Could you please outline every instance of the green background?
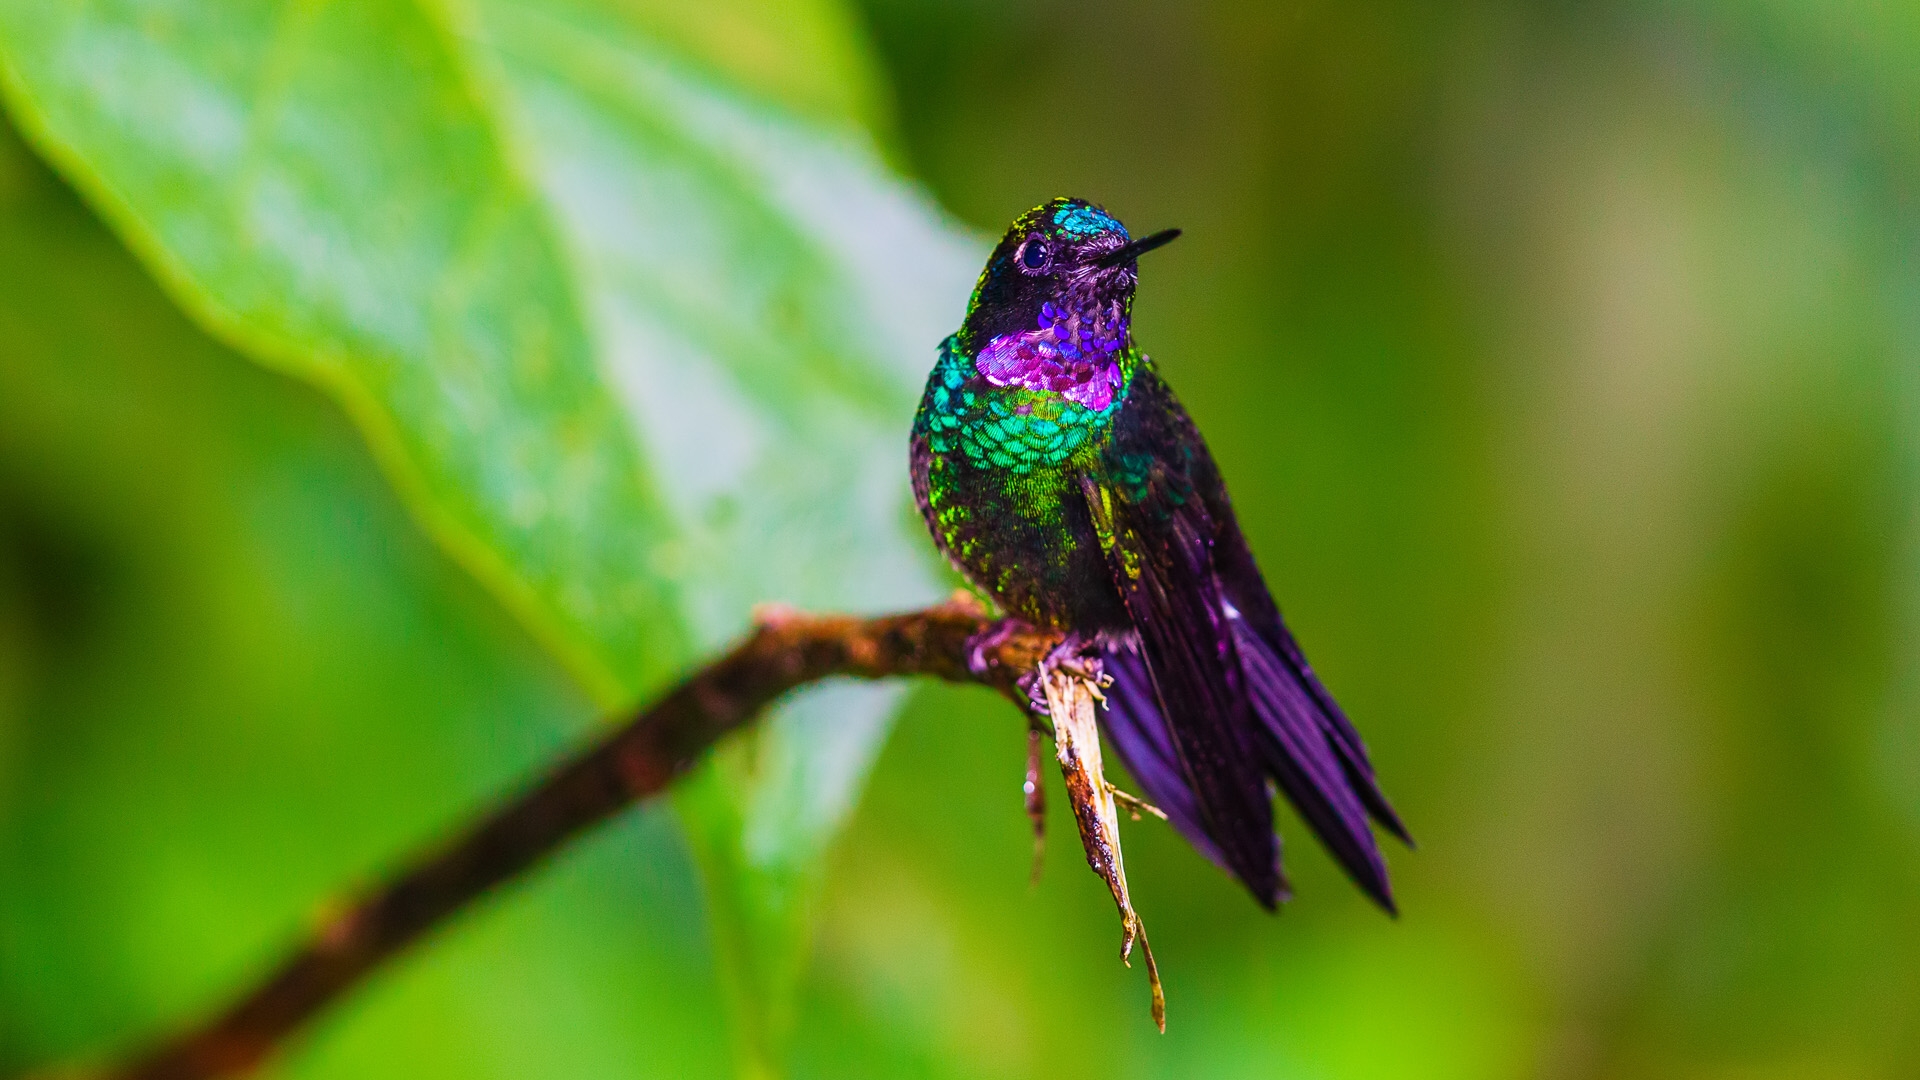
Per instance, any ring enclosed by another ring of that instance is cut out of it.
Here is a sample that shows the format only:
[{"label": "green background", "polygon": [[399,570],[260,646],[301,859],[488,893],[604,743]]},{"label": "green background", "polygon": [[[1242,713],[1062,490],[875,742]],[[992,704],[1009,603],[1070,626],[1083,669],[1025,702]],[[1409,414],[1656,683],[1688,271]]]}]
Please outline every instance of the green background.
[{"label": "green background", "polygon": [[[542,449],[602,448],[593,319],[551,316],[606,303],[736,335],[699,341],[799,450],[870,472],[877,500],[808,515],[800,485],[682,515],[672,453],[619,457],[556,533],[518,532],[490,499],[502,441],[434,411],[508,375],[453,385],[443,353],[327,291],[361,270],[290,279],[189,172],[192,123],[150,148],[83,107],[121,86],[64,77],[52,5],[0,4],[7,105],[60,176],[9,132],[0,140],[0,1070],[102,1053],[219,999],[351,883],[363,881],[592,730],[597,712],[657,685],[769,597],[866,606],[933,593],[936,569],[902,508],[911,389],[937,335],[867,331],[909,305],[954,322],[982,237],[1045,196],[1088,195],[1140,230],[1187,230],[1147,265],[1135,328],[1208,434],[1281,605],[1362,732],[1421,849],[1389,852],[1404,914],[1380,917],[1284,814],[1296,901],[1271,918],[1160,825],[1127,828],[1129,876],[1167,979],[1169,1033],[1153,1032],[1142,975],[1117,964],[1118,926],[1057,804],[1043,882],[1029,890],[1018,719],[984,691],[917,688],[844,829],[755,830],[859,772],[871,744],[831,743],[848,776],[786,765],[778,737],[736,748],[682,801],[627,816],[472,913],[327,1017],[284,1063],[295,1076],[708,1077],[777,1069],[797,1077],[1903,1077],[1920,1068],[1920,63],[1920,15],[1902,3],[1087,4],[873,0],[863,8],[633,5],[649,48],[799,132],[761,172],[718,150],[723,117],[692,104],[568,145],[571,92],[625,123],[616,34],[581,2],[554,6],[598,44],[518,31],[543,19],[508,3],[420,6],[456,29],[352,23],[364,38],[474,60],[477,109],[441,94],[396,130],[421,172],[314,174],[320,200],[418,198],[410,213],[361,221],[352,237],[429,237],[439,207],[568,204],[598,145],[683,163],[721,222],[664,270],[583,246],[597,219],[554,240],[499,227],[499,280],[475,274],[473,347],[580,360],[585,376],[517,413],[537,480]],[[975,235],[909,207],[844,250],[806,227],[851,229],[893,190],[855,161],[852,218],[799,206],[779,184],[856,127]],[[861,593],[827,551],[774,558],[754,543],[852,529],[897,571]],[[180,34],[208,72],[250,57],[258,27],[213,18]],[[473,151],[469,131],[520,133],[498,174],[431,171]],[[422,249],[394,243],[373,270],[405,285]],[[809,748],[834,729],[832,708],[782,728]],[[569,608],[565,585],[582,580],[626,609]],[[708,566],[660,558],[678,536],[720,551]],[[145,41],[171,40],[150,10],[126,6]],[[364,134],[318,127],[319,158]],[[702,442],[726,456],[728,402]]]}]

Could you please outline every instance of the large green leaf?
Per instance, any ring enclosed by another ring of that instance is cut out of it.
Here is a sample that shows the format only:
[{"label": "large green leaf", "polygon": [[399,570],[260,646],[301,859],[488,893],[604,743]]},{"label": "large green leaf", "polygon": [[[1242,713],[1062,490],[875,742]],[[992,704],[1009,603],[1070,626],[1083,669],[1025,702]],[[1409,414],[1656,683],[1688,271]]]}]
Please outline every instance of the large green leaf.
[{"label": "large green leaf", "polygon": [[[344,418],[311,390],[250,365],[196,331],[67,190],[32,163],[0,123],[0,690],[0,1075],[114,1048],[216,1003],[312,920],[316,899],[377,869],[581,738],[595,710],[558,665],[413,527]],[[645,811],[564,855],[535,880],[502,892],[328,1016],[286,1061],[285,1076],[458,1080],[723,1075],[728,1067],[724,999],[707,949],[697,870],[668,812]]]},{"label": "large green leaf", "polygon": [[[0,74],[16,117],[196,318],[250,355],[325,386],[344,403],[427,528],[531,625],[610,707],[644,696],[745,625],[751,604],[770,601],[865,609],[912,604],[934,595],[935,579],[904,511],[903,443],[912,397],[935,340],[956,321],[978,252],[882,169],[868,137],[874,85],[846,16],[831,4],[623,5],[582,0],[539,6],[502,0],[329,4],[186,0],[61,5],[0,1]],[[794,704],[681,799],[717,886],[711,893],[745,1015],[749,1061],[763,1057],[798,959],[819,852],[857,790],[895,697],[886,690],[833,688]]]}]

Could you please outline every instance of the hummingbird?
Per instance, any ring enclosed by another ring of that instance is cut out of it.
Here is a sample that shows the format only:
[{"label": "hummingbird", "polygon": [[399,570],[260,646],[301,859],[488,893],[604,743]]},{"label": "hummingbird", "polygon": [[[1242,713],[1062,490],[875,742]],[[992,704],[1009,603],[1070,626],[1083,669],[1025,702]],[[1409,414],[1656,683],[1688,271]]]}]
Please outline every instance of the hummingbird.
[{"label": "hummingbird", "polygon": [[1392,914],[1395,903],[1372,823],[1410,844],[1406,827],[1382,793],[1361,737],[1308,663],[1284,621],[1236,521],[1226,486],[1199,430],[1130,332],[1139,257],[1179,237],[1174,228],[1137,238],[1104,209],[1081,198],[1057,198],[1018,216],[996,246],[979,277],[960,329],[941,344],[912,427],[909,463],[916,502],[941,552],[1016,625],[1061,633],[1062,643],[1041,666],[1093,658],[1106,688],[1098,727],[1145,795],[1198,850],[1236,877],[1270,911],[1289,896],[1271,804],[1276,787],[1364,893]]}]

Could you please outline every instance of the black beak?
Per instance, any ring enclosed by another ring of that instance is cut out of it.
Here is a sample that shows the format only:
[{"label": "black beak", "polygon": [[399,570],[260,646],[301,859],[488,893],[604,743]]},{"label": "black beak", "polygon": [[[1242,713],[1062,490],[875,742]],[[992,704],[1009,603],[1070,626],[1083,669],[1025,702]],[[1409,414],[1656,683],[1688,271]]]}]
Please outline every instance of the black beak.
[{"label": "black beak", "polygon": [[1133,261],[1140,255],[1169,243],[1181,235],[1181,230],[1173,227],[1130,242],[1095,260],[1095,265],[1105,268],[1117,267]]}]

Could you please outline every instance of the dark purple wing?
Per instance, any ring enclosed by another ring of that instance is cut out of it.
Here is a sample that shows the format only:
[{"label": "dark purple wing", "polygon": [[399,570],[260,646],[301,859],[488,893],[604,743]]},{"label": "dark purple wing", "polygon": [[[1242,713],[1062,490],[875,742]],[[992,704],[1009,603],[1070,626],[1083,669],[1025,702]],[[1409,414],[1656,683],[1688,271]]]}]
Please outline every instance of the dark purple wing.
[{"label": "dark purple wing", "polygon": [[1231,619],[1252,709],[1259,720],[1257,740],[1266,767],[1294,807],[1361,889],[1388,911],[1395,911],[1387,870],[1368,823],[1368,816],[1324,730],[1319,709],[1297,678],[1240,617]]},{"label": "dark purple wing", "polygon": [[1311,716],[1338,757],[1348,783],[1373,820],[1405,843],[1413,843],[1406,827],[1380,789],[1361,737],[1307,662],[1293,635],[1286,627],[1228,505],[1224,488],[1216,483],[1207,500],[1216,507],[1215,518],[1224,522],[1214,551],[1224,593],[1251,632],[1265,647],[1265,651],[1284,668],[1284,678],[1305,695],[1301,704],[1305,714]]},{"label": "dark purple wing", "polygon": [[1223,863],[1270,909],[1278,903],[1282,892],[1278,840],[1273,829],[1271,801],[1253,740],[1254,726],[1240,678],[1238,657],[1211,561],[1212,522],[1191,484],[1187,451],[1151,403],[1129,402],[1114,419],[1114,437],[1103,459],[1103,476],[1083,479],[1083,492],[1107,557],[1110,573],[1133,627],[1171,757],[1192,796],[1193,816]]},{"label": "dark purple wing", "polygon": [[1151,676],[1134,642],[1110,646],[1103,654],[1104,670],[1113,680],[1100,721],[1119,759],[1134,779],[1146,799],[1167,813],[1169,820],[1199,851],[1226,869],[1226,859],[1205,830],[1198,802],[1182,771],[1165,719],[1158,709]]},{"label": "dark purple wing", "polygon": [[[1161,714],[1145,660],[1133,642],[1112,645],[1102,653],[1105,671],[1115,680],[1107,692],[1107,707],[1099,716],[1111,747],[1146,799],[1165,812],[1171,824],[1202,854],[1231,873],[1232,868],[1205,828],[1197,798],[1182,771],[1165,717]],[[1289,898],[1289,888],[1282,873],[1277,897],[1282,900]]]},{"label": "dark purple wing", "polygon": [[[1176,542],[1191,528],[1205,527],[1205,583],[1191,592],[1196,601],[1216,613],[1213,623],[1223,640],[1219,653],[1230,668],[1226,684],[1240,699],[1235,716],[1263,774],[1271,776],[1302,817],[1361,888],[1390,912],[1394,908],[1387,871],[1368,821],[1370,816],[1404,839],[1405,829],[1379,790],[1360,738],[1309,667],[1284,625],[1234,519],[1224,486],[1199,434],[1175,398],[1150,369],[1139,373],[1122,419],[1137,410],[1141,419],[1117,424],[1115,446],[1122,478],[1130,475],[1125,454],[1150,454],[1157,463],[1145,473],[1178,473],[1181,480],[1149,479],[1137,515],[1151,534],[1156,498],[1179,504],[1160,513]],[[1186,721],[1173,710],[1166,710],[1167,728],[1174,744]],[[1157,656],[1151,648],[1143,650],[1148,670],[1158,674]],[[1146,730],[1152,725],[1129,713],[1132,728]],[[1198,787],[1202,778],[1189,775],[1189,783]]]}]

